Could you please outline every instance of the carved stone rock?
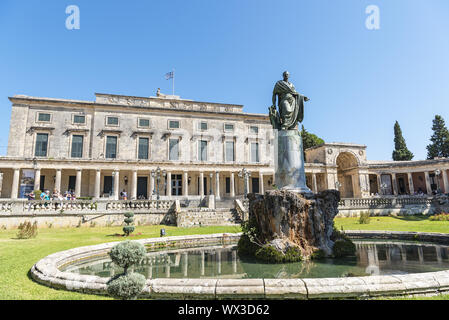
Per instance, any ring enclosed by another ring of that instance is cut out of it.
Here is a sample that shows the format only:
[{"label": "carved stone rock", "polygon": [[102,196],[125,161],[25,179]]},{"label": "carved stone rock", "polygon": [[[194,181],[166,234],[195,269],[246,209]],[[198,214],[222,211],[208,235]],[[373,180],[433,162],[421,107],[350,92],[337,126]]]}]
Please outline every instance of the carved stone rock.
[{"label": "carved stone rock", "polygon": [[319,249],[323,250],[326,255],[331,255],[334,243],[331,239],[333,231],[333,221],[338,212],[338,203],[340,200],[340,193],[335,190],[327,190],[314,195],[310,198],[306,199],[303,195],[293,192],[282,190],[267,191],[264,195],[249,194],[250,203],[249,212],[250,218],[255,217],[259,231],[259,237],[258,241],[264,244],[269,244],[278,250],[284,252],[290,247],[297,247],[301,250],[302,256],[306,258]]}]

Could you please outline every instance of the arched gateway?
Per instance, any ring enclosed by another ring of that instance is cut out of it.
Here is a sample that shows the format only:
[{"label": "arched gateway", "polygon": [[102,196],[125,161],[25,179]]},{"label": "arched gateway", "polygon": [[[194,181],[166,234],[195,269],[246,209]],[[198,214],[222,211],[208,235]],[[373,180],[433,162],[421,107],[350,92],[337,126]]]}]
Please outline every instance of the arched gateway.
[{"label": "arched gateway", "polygon": [[359,181],[359,168],[358,162],[356,156],[349,152],[342,152],[336,157],[337,173],[338,180],[340,183],[340,190],[342,198],[350,198],[357,197],[360,189],[358,181]]}]

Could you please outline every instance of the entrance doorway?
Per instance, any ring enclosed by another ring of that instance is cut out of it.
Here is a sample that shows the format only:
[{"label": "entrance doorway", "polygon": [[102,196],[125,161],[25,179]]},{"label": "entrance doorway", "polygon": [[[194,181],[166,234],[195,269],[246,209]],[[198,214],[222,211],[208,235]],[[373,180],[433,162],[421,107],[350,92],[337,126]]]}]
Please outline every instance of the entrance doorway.
[{"label": "entrance doorway", "polygon": [[252,178],[252,182],[251,180],[252,186],[252,193],[259,193],[259,178]]},{"label": "entrance doorway", "polygon": [[104,176],[104,184],[103,193],[106,194],[112,194],[112,176]]},{"label": "entrance doorway", "polygon": [[68,189],[69,191],[73,191],[75,190],[76,182],[76,176],[69,176],[69,180]]},{"label": "entrance doorway", "polygon": [[138,177],[137,180],[137,199],[147,199],[148,191],[148,177]]},{"label": "entrance doorway", "polygon": [[172,195],[175,196],[181,196],[182,194],[182,175],[180,175],[172,174],[172,182],[171,180],[172,186]]}]

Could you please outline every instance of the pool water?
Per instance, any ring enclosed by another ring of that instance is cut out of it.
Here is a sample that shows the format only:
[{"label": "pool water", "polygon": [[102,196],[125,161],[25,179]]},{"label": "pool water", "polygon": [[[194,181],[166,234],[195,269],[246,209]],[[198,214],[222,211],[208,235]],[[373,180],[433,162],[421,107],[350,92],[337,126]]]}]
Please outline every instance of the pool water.
[{"label": "pool water", "polygon": [[[449,247],[447,246],[425,243],[382,241],[354,241],[357,249],[356,256],[351,258],[315,260],[295,263],[281,264],[267,264],[248,259],[239,258],[235,246],[220,246],[184,249],[176,249],[168,251],[150,252],[140,265],[134,267],[134,271],[143,274],[147,279],[162,278],[214,278],[231,279],[254,278],[318,278],[402,274],[440,271],[449,269]],[[106,257],[91,259],[66,266],[60,271],[71,272],[86,275],[94,275],[102,277],[110,277],[123,271],[121,268],[113,264],[107,255]]]}]

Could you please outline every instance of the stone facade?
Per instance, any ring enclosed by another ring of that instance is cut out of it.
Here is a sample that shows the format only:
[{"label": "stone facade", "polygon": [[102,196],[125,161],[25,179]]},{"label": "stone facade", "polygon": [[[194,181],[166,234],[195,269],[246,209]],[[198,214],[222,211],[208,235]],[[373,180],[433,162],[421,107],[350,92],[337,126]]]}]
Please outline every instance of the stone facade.
[{"label": "stone facade", "polygon": [[[129,199],[143,198],[148,199],[155,198],[158,188],[162,199],[187,199],[199,203],[208,195],[214,195],[217,201],[242,197],[245,191],[259,193],[272,189],[275,182],[275,165],[274,161],[275,137],[268,115],[244,113],[241,105],[201,102],[183,99],[175,96],[139,97],[96,93],[96,101],[85,101],[31,97],[19,95],[10,98],[12,108],[7,156],[0,157],[1,198],[19,199],[32,189],[58,190],[63,192],[70,189],[79,197],[119,199],[120,192],[126,190]],[[315,193],[328,189],[339,189],[343,198],[368,198],[376,195],[388,196],[423,194],[431,195],[438,189],[449,194],[449,159],[395,162],[391,161],[369,161],[366,157],[366,146],[347,143],[327,143],[307,150],[305,166],[307,185]],[[244,168],[252,173],[247,181],[237,175]],[[159,179],[151,173],[158,167],[167,174]]]}]

